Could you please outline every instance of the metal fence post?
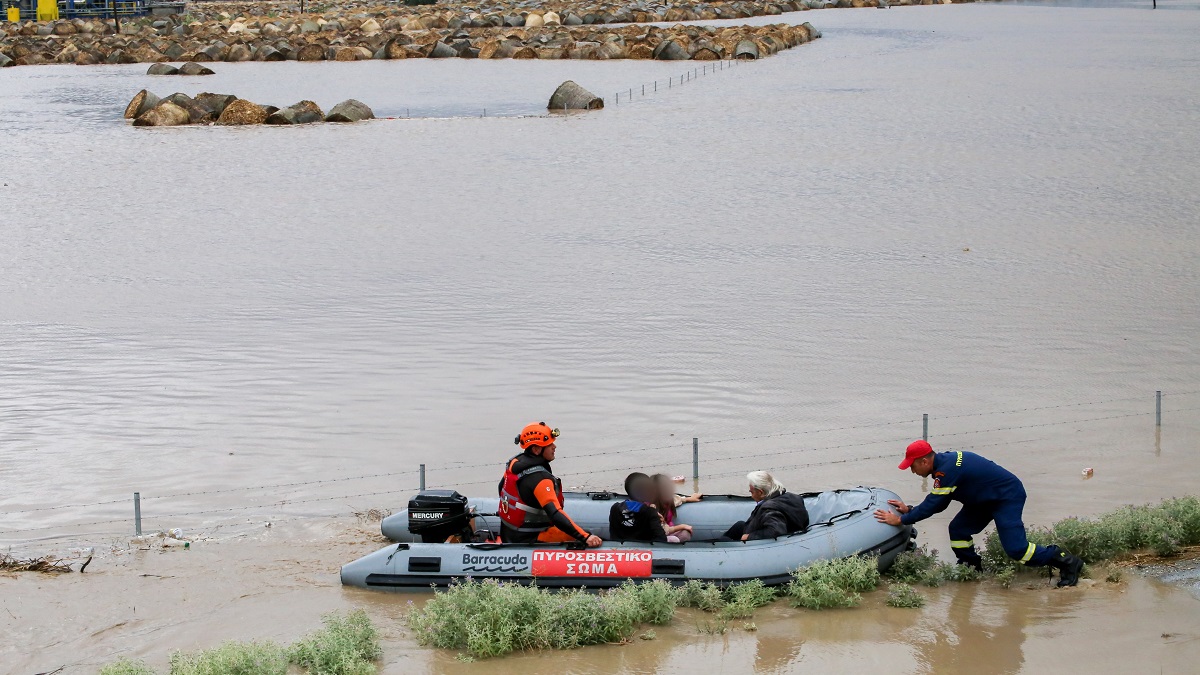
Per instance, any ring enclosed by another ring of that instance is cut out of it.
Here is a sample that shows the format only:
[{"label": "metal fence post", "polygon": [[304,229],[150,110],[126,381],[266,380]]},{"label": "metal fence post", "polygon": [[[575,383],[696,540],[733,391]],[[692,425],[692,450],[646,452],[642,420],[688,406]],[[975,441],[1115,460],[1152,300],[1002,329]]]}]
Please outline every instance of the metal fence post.
[{"label": "metal fence post", "polygon": [[698,481],[699,477],[699,467],[698,444],[698,438],[694,436],[692,445],[693,453],[693,477],[694,481]]},{"label": "metal fence post", "polygon": [[142,535],[141,511],[141,501],[140,492],[136,492],[133,494],[134,500],[135,532],[135,535],[140,536]]},{"label": "metal fence post", "polygon": [[923,429],[922,436],[923,440],[928,441],[929,418],[929,414],[923,414],[923,418],[922,423]]},{"label": "metal fence post", "polygon": [[422,463],[419,468],[419,482],[420,490],[424,491],[426,487],[426,465]]},{"label": "metal fence post", "polygon": [[1161,428],[1162,416],[1162,391],[1156,391],[1156,428]]}]

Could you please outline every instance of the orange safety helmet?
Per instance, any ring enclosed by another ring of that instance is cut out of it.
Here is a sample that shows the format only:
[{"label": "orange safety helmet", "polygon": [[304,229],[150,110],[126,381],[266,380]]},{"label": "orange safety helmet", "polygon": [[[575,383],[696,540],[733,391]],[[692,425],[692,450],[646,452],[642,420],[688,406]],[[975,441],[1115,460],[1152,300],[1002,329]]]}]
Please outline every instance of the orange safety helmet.
[{"label": "orange safety helmet", "polygon": [[514,444],[519,444],[524,451],[533,445],[544,447],[554,443],[556,438],[560,436],[560,431],[556,428],[552,429],[543,422],[530,424],[523,428],[519,436],[514,439]]}]

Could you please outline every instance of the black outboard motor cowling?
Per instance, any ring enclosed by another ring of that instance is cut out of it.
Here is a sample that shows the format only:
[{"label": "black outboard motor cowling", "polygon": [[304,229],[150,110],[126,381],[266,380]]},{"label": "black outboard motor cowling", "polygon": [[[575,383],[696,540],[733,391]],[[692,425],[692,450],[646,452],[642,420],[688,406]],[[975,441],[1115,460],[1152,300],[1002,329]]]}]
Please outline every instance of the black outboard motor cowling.
[{"label": "black outboard motor cowling", "polygon": [[443,543],[450,537],[467,535],[466,541],[470,541],[471,531],[467,498],[453,490],[427,490],[419,493],[408,502],[408,527],[410,532],[421,537],[423,543]]}]

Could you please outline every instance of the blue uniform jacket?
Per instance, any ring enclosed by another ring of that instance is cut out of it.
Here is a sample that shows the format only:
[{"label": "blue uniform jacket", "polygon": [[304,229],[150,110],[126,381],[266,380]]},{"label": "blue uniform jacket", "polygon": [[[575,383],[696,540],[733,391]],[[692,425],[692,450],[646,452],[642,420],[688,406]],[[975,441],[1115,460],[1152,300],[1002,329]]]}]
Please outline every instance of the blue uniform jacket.
[{"label": "blue uniform jacket", "polygon": [[1026,496],[1022,483],[1015,475],[988,459],[972,452],[943,452],[935,454],[933,478],[933,487],[930,494],[918,505],[900,518],[903,524],[912,524],[945,510],[953,500],[967,505],[1012,500],[1024,500]]}]

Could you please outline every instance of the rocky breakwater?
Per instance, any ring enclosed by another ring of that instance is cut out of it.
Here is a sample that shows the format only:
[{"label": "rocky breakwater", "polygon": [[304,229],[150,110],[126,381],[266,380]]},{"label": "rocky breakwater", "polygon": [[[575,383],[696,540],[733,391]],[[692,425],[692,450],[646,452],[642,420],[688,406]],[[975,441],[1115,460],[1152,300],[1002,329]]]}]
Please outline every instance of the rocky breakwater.
[{"label": "rocky breakwater", "polygon": [[162,99],[145,89],[135,95],[124,112],[124,118],[133,120],[133,126],[156,126],[208,125],[237,126],[266,124],[273,125],[286,125],[331,122],[345,123],[374,119],[372,109],[359,101],[351,99],[335,105],[327,115],[312,101],[304,100],[284,108],[259,104],[227,94],[201,93],[193,97],[178,92]]},{"label": "rocky breakwater", "polygon": [[[763,57],[821,36],[811,24],[795,25],[782,24],[713,28],[691,25],[664,27],[637,25],[614,26],[549,24],[516,26],[453,27],[443,18],[413,27],[412,22],[387,28],[374,20],[320,25],[312,19],[285,27],[273,19],[248,19],[246,23],[182,22],[171,28],[155,24],[122,24],[121,34],[98,32],[72,33],[55,37],[21,35],[2,47],[15,64],[64,63],[125,63],[281,61],[344,61],[415,58],[622,59],[706,60]],[[738,43],[751,43],[755,49],[737,50]],[[155,71],[169,74],[169,66]]]}]

